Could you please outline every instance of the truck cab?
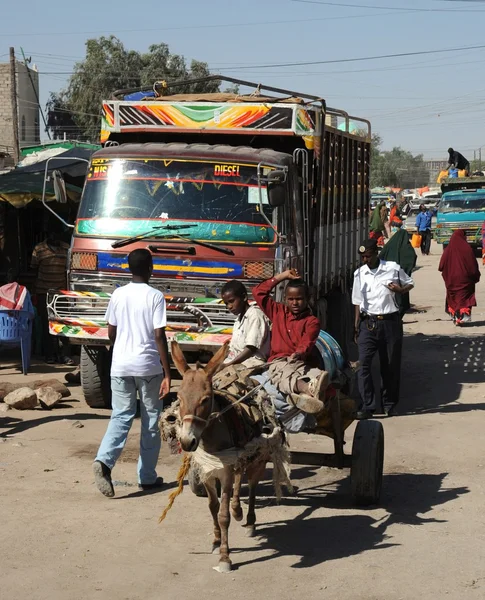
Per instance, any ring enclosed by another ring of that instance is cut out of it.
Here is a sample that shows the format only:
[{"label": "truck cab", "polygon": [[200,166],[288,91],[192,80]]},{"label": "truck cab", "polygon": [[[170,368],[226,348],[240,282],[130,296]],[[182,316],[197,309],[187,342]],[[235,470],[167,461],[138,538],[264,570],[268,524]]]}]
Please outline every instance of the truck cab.
[{"label": "truck cab", "polygon": [[465,230],[467,241],[474,248],[482,248],[482,226],[485,221],[485,178],[481,177],[472,178],[448,179],[442,184],[442,197],[438,206],[437,222],[435,234],[436,241],[446,247],[453,232],[458,229]]}]

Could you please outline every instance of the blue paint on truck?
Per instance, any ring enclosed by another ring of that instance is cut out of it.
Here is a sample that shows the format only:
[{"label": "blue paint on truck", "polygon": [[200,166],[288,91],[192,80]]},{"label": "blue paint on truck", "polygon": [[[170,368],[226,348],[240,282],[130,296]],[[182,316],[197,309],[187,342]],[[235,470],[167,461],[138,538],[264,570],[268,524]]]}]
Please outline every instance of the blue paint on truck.
[{"label": "blue paint on truck", "polygon": [[[446,247],[453,232],[458,229],[465,230],[467,240],[471,246],[477,248],[482,247],[482,226],[485,221],[485,188],[478,187],[481,182],[485,187],[485,181],[482,177],[470,183],[470,181],[444,185],[444,192],[438,208],[437,223],[435,234],[436,241]],[[448,189],[457,186],[463,189]],[[458,178],[453,182],[459,182]]]}]

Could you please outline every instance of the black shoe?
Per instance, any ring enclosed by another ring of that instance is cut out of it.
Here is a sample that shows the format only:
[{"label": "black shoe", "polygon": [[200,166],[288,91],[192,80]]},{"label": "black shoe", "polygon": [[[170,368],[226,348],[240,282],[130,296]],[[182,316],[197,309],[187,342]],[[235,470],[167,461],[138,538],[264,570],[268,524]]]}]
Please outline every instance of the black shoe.
[{"label": "black shoe", "polygon": [[156,481],[152,483],[148,484],[145,484],[139,483],[138,486],[139,489],[145,491],[161,488],[164,486],[164,481],[162,477],[157,477]]},{"label": "black shoe", "polygon": [[370,410],[360,410],[356,412],[355,418],[358,420],[365,420],[373,417],[374,413],[374,411]]},{"label": "black shoe", "polygon": [[395,405],[390,405],[392,406],[388,406],[384,407],[384,411],[387,417],[390,417],[397,416],[397,410]]},{"label": "black shoe", "polygon": [[107,497],[112,497],[115,495],[113,486],[111,478],[111,471],[105,464],[100,461],[95,461],[93,465],[93,469],[95,478],[95,483],[98,489],[101,493]]}]

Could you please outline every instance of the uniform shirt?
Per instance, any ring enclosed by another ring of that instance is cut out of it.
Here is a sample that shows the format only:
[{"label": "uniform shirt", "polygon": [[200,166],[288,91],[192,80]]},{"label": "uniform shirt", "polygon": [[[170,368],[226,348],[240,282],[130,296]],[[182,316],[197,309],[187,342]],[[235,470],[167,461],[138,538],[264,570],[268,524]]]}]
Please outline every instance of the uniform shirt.
[{"label": "uniform shirt", "polygon": [[[255,354],[244,362],[247,366],[265,363],[270,353],[270,335],[268,319],[257,305],[251,305],[243,315],[239,315],[234,323],[232,337],[228,356],[225,362],[231,361],[244,351],[247,346],[252,346],[258,350]],[[251,360],[251,365],[247,363]]]},{"label": "uniform shirt", "polygon": [[145,283],[132,283],[116,289],[113,293],[109,303],[105,318],[109,325],[118,327],[113,352],[111,371],[111,377],[126,377],[130,376],[149,377],[163,372],[159,354],[155,339],[155,329],[166,327],[166,310],[164,294]]},{"label": "uniform shirt", "polygon": [[36,292],[39,294],[46,294],[49,289],[64,290],[67,286],[67,279],[66,275],[67,259],[69,247],[66,243],[60,242],[58,246],[50,245],[45,241],[35,246],[32,256],[31,263],[32,268],[38,269],[36,285]]},{"label": "uniform shirt", "polygon": [[269,294],[277,284],[276,280],[273,278],[261,283],[253,289],[253,297],[264,313],[270,320],[272,325],[269,363],[278,358],[288,357],[295,353],[300,353],[308,360],[314,347],[320,331],[320,324],[318,319],[312,315],[310,309],[299,315],[293,315],[286,305],[274,301]]},{"label": "uniform shirt", "polygon": [[355,271],[352,295],[352,303],[360,307],[361,312],[367,313],[371,315],[380,315],[396,313],[400,310],[395,299],[395,293],[388,289],[387,285],[392,282],[401,286],[414,285],[413,279],[405,273],[401,267],[395,262],[390,261],[380,260],[379,266],[375,269],[370,269],[368,265],[364,265]]}]

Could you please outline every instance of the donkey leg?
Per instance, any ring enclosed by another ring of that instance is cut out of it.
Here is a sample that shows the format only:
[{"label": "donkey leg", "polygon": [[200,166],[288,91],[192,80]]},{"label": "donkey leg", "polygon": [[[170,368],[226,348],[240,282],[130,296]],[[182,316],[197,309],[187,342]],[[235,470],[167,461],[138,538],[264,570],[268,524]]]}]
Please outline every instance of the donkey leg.
[{"label": "donkey leg", "polygon": [[246,524],[246,533],[249,537],[253,537],[255,534],[255,528],[256,518],[255,509],[256,491],[259,481],[263,478],[266,465],[266,461],[260,461],[250,466],[247,470],[249,490],[248,506],[248,510]]},{"label": "donkey leg", "polygon": [[212,552],[218,554],[221,543],[221,530],[218,519],[218,514],[220,506],[217,491],[216,482],[216,478],[210,478],[204,485],[208,495],[209,505],[210,511],[213,519],[214,527],[214,537],[212,547]]},{"label": "donkey leg", "polygon": [[241,521],[243,517],[243,513],[240,501],[240,492],[242,480],[242,471],[235,472],[234,480],[234,484],[233,495],[231,505],[231,513],[233,517],[236,521]]},{"label": "donkey leg", "polygon": [[218,517],[221,534],[220,559],[218,569],[221,572],[230,572],[232,565],[229,555],[228,531],[230,523],[230,503],[233,486],[234,476],[232,466],[225,466],[221,479],[221,503]]}]

